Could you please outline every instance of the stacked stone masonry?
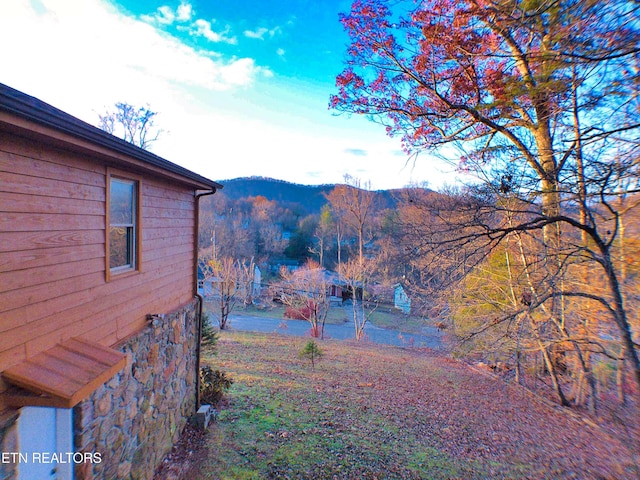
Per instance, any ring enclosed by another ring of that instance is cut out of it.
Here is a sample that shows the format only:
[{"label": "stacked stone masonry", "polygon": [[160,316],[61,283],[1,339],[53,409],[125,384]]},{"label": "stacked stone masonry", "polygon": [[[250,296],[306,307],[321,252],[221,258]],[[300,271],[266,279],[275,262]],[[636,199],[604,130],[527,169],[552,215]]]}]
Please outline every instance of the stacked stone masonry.
[{"label": "stacked stone masonry", "polygon": [[[156,317],[140,332],[116,347],[128,355],[127,367],[74,408],[74,452],[99,453],[102,461],[98,463],[87,462],[76,465],[75,480],[111,480],[115,479],[144,480],[152,478],[155,469],[177,440],[188,418],[196,413],[196,392],[197,300],[161,317]],[[10,409],[0,412],[0,452],[18,452],[20,448],[18,432],[19,409]],[[0,462],[0,480],[15,480],[19,478],[19,465],[12,462]]]},{"label": "stacked stone masonry", "polygon": [[155,317],[145,329],[118,348],[130,357],[127,367],[74,408],[74,443],[76,452],[101,453],[102,462],[76,465],[75,478],[88,480],[107,479],[127,479],[144,480],[152,478],[156,467],[170,450],[190,416],[196,412],[196,340],[197,336],[196,301],[163,317]]}]

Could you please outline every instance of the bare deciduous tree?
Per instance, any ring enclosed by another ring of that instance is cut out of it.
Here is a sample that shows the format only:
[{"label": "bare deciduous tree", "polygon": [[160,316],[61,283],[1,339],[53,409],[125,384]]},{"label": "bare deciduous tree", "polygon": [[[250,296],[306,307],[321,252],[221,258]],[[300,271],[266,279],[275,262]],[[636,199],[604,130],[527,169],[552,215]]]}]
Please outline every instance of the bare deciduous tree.
[{"label": "bare deciduous tree", "polygon": [[151,110],[149,105],[138,107],[122,102],[118,102],[114,105],[115,111],[108,111],[104,114],[99,115],[99,128],[113,135],[118,136],[126,141],[146,150],[158,139],[162,131],[155,126],[155,120],[158,114],[157,112]]},{"label": "bare deciduous tree", "polygon": [[338,273],[351,289],[352,295],[352,316],[354,324],[355,337],[358,341],[364,338],[364,331],[369,319],[378,305],[372,299],[367,297],[370,293],[368,288],[371,282],[374,266],[374,262],[368,259],[352,259],[347,262],[341,264],[338,269]]},{"label": "bare deciduous tree", "polygon": [[253,261],[245,262],[228,257],[214,259],[206,259],[200,263],[204,272],[205,282],[211,282],[212,293],[218,308],[216,312],[220,330],[226,329],[228,325],[228,318],[239,300],[246,303],[252,301],[251,296],[254,271],[254,265]]},{"label": "bare deciduous tree", "polygon": [[315,237],[317,241],[317,246],[311,249],[311,253],[317,254],[320,267],[324,269],[324,256],[328,246],[328,240],[331,235],[331,231],[335,228],[335,222],[331,215],[330,209],[328,205],[324,205],[322,208],[319,216],[318,225],[315,232]]},{"label": "bare deciduous tree", "polygon": [[[632,169],[598,178],[593,174],[587,183],[588,198],[583,204],[586,223],[580,221],[581,211],[570,207],[576,204],[577,189],[563,193],[563,213],[549,218],[521,185],[506,194],[490,185],[480,186],[445,195],[413,191],[400,210],[399,220],[403,233],[399,241],[404,250],[406,260],[419,268],[412,280],[418,285],[443,291],[446,286],[456,285],[462,289],[458,298],[452,298],[458,309],[475,302],[468,336],[474,337],[492,331],[526,334],[527,338],[515,337],[539,351],[561,403],[568,404],[569,400],[558,377],[558,370],[567,368],[570,358],[578,384],[583,378],[589,385],[590,409],[595,410],[595,380],[590,360],[595,354],[603,359],[617,359],[619,344],[624,348],[632,371],[636,374],[634,331],[629,313],[630,303],[625,301],[625,285],[620,281],[619,248],[619,228],[622,212],[616,207],[615,192],[618,175],[637,175]],[[565,226],[558,251],[559,266],[550,267],[542,231],[546,225]],[[505,264],[490,264],[501,255],[507,255]],[[619,342],[612,344],[604,339],[617,337]],[[582,232],[587,234],[588,243],[582,242]],[[572,398],[584,399],[583,393]],[[527,328],[513,327],[524,323]]]},{"label": "bare deciduous tree", "polygon": [[329,202],[337,217],[341,220],[353,230],[357,236],[358,242],[358,259],[362,263],[364,259],[364,247],[367,230],[370,224],[373,211],[373,205],[375,198],[375,194],[371,190],[371,186],[370,182],[363,182],[359,179],[348,175],[344,175],[345,184],[336,186],[327,196]]}]

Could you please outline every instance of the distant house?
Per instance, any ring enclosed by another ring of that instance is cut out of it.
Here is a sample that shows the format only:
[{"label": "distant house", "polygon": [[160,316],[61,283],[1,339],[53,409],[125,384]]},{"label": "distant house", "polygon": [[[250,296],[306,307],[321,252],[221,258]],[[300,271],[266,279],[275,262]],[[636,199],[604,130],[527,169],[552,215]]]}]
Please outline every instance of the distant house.
[{"label": "distant house", "polygon": [[197,382],[201,304],[197,296],[197,226],[199,197],[215,193],[219,184],[103,132],[39,100],[0,84],[0,373],[0,451],[17,454],[9,461],[0,462],[0,479],[149,479],[198,405]]},{"label": "distant house", "polygon": [[411,312],[411,300],[400,283],[394,286],[394,306],[408,316]]},{"label": "distant house", "polygon": [[330,304],[341,305],[343,301],[343,293],[344,295],[343,285],[335,284],[337,283],[333,283],[328,286],[328,295]]},{"label": "distant house", "polygon": [[280,258],[275,260],[269,265],[269,269],[271,272],[278,273],[284,266],[288,271],[292,272],[296,270],[300,267],[299,262],[296,260],[285,258]]},{"label": "distant house", "polygon": [[323,269],[324,281],[327,291],[327,296],[330,304],[337,305],[341,305],[343,300],[342,296],[343,292],[344,283],[339,274],[338,273]]},{"label": "distant house", "polygon": [[206,276],[203,269],[201,264],[199,262],[198,265],[197,275],[198,281],[198,294],[204,297],[208,297],[213,294],[212,279]]},{"label": "distant house", "polygon": [[199,262],[198,269],[198,293],[204,297],[212,297],[220,294],[221,288],[232,294],[243,298],[246,302],[251,302],[262,294],[262,275],[261,271],[257,265],[253,265],[252,281],[248,286],[241,283],[235,284],[214,275],[205,273],[206,269]]}]

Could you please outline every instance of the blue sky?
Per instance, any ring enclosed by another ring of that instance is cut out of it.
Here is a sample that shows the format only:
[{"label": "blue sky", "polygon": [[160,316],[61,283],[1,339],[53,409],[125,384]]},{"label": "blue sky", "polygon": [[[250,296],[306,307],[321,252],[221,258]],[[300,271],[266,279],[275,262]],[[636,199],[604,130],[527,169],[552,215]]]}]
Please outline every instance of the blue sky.
[{"label": "blue sky", "polygon": [[386,137],[384,128],[361,117],[338,116],[326,107],[337,75],[342,69],[347,40],[337,15],[350,9],[350,1],[285,0],[276,2],[253,0],[168,1],[142,0],[13,0],[0,3],[0,82],[37,97],[92,124],[113,103],[123,101],[138,105],[148,105],[159,114],[157,124],[165,131],[151,149],[155,153],[213,179],[220,180],[252,175],[267,176],[303,184],[340,183],[345,173],[371,183],[374,189],[392,188],[425,181],[435,187],[454,178],[443,173],[451,169],[424,155],[414,164],[401,152],[399,140]]}]

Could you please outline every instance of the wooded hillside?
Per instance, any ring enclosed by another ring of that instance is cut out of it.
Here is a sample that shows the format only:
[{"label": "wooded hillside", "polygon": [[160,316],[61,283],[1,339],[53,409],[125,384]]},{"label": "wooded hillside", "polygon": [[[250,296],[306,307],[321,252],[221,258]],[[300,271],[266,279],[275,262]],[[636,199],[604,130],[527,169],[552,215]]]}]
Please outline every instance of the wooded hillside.
[{"label": "wooded hillside", "polygon": [[[262,196],[269,200],[276,201],[283,206],[302,214],[319,214],[322,207],[328,203],[326,197],[336,186],[331,184],[317,185],[303,185],[265,177],[243,177],[220,181],[225,187],[220,193],[233,200]],[[395,205],[397,190],[379,190],[375,192],[380,204],[389,208]]]}]

